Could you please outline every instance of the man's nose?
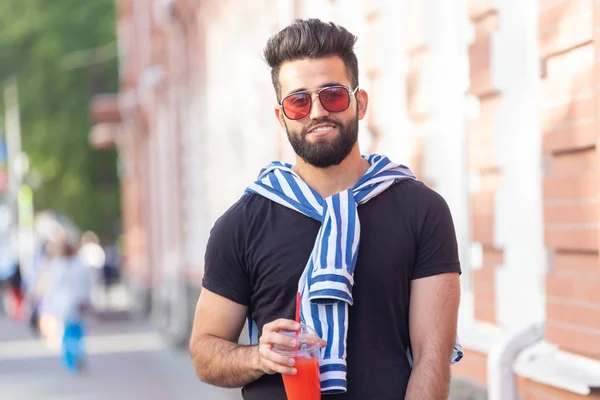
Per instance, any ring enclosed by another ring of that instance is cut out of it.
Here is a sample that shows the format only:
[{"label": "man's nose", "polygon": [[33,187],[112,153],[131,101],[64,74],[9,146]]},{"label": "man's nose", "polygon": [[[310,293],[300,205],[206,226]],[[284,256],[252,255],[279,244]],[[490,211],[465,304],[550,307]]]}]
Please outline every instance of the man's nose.
[{"label": "man's nose", "polygon": [[310,116],[311,119],[315,120],[323,118],[329,115],[329,111],[326,110],[321,103],[320,99],[317,93],[312,96],[312,104]]}]

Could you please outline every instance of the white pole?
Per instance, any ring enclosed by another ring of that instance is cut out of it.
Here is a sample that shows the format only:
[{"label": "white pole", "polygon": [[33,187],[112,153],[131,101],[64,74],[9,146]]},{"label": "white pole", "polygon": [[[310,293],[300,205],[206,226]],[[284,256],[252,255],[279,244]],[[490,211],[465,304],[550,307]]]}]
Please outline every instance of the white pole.
[{"label": "white pole", "polygon": [[4,86],[5,128],[7,151],[8,183],[8,189],[10,205],[15,212],[17,204],[16,200],[18,191],[22,183],[22,176],[16,164],[21,152],[21,131],[19,105],[17,82],[15,77],[11,77],[7,81]]},{"label": "white pole", "polygon": [[18,251],[21,269],[25,279],[29,278],[32,272],[34,247],[33,210],[31,189],[23,184],[23,178],[28,168],[28,158],[23,154],[21,144],[21,130],[20,111],[17,81],[16,77],[10,77],[4,85],[5,130],[7,151],[8,185],[8,203],[14,217],[12,231],[14,242],[18,244]]},{"label": "white pole", "polygon": [[21,185],[21,180],[15,170],[15,161],[21,151],[21,140],[20,121],[18,107],[18,95],[16,78],[11,77],[5,82],[3,90],[4,100],[4,111],[5,133],[7,153],[7,163],[8,187],[6,199],[12,215],[11,237],[11,242],[16,245],[19,256],[21,260],[20,231],[18,221],[18,203],[17,199],[18,191]]}]

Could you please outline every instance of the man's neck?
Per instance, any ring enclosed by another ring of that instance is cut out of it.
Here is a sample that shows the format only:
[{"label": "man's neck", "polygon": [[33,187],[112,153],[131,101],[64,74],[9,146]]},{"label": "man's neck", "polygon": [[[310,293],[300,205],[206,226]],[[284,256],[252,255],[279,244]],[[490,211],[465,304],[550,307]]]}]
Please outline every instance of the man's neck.
[{"label": "man's neck", "polygon": [[307,163],[298,157],[293,169],[306,183],[324,198],[331,196],[353,187],[356,183],[366,172],[370,166],[368,162],[362,158],[357,144],[348,156],[338,165],[325,168],[317,168]]}]

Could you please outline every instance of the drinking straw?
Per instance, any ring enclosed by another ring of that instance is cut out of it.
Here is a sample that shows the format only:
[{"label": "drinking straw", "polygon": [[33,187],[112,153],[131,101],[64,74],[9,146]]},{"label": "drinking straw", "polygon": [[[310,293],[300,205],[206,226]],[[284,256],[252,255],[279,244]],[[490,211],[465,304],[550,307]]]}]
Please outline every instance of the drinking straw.
[{"label": "drinking straw", "polygon": [[[297,291],[296,300],[296,308],[295,321],[300,324],[300,311],[301,293]],[[296,337],[295,350],[296,356],[297,356],[299,337],[298,331],[296,331]]]}]

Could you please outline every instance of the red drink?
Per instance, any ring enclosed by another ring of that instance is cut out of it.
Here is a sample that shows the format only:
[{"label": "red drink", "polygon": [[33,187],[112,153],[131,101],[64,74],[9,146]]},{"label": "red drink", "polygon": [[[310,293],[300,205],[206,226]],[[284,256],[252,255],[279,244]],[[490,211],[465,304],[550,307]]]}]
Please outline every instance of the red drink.
[{"label": "red drink", "polygon": [[287,400],[321,400],[320,376],[319,367],[320,339],[313,329],[302,323],[299,332],[287,331],[280,331],[279,333],[297,340],[297,344],[294,347],[277,344],[273,346],[273,350],[279,354],[295,360],[294,368],[298,371],[293,375],[283,375],[283,380],[287,397]]},{"label": "red drink", "polygon": [[311,358],[297,357],[294,367],[298,372],[294,375],[283,375],[283,379],[286,393],[288,400],[320,400],[321,396],[318,358]]}]

